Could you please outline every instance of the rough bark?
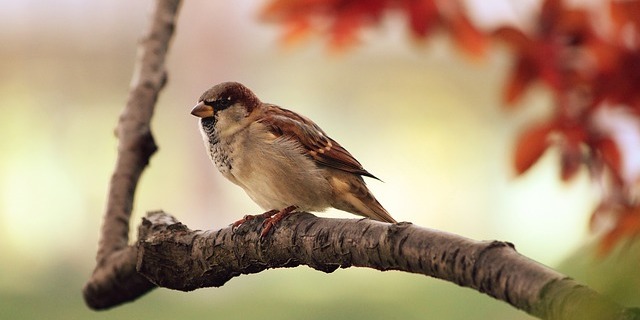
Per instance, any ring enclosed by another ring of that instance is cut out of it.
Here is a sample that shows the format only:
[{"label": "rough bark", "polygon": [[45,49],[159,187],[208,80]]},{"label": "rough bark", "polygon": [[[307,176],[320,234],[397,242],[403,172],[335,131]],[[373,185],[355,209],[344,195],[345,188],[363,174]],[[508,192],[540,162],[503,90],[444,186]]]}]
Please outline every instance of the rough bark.
[{"label": "rough bark", "polygon": [[136,245],[128,245],[129,222],[138,179],[157,148],[150,130],[150,122],[158,95],[167,80],[164,61],[173,32],[180,0],[156,0],[150,26],[140,43],[139,54],[127,103],[120,117],[116,131],[119,141],[118,156],[111,182],[94,272],[83,289],[83,295],[88,306],[94,309],[105,309],[136,299],[157,286],[186,291],[204,287],[221,286],[235,276],[260,272],[267,269],[303,265],[325,272],[352,266],[374,268],[380,270],[398,270],[432,276],[480,291],[543,319],[640,319],[640,312],[617,305],[592,290],[557,272],[518,254],[510,243],[498,241],[475,241],[449,233],[417,227],[409,223],[387,224],[366,220],[322,219],[306,213],[294,214],[282,220],[268,236],[260,238],[262,218],[251,219],[236,230],[229,228],[213,231],[193,231],[163,212],[151,212],[140,226]]},{"label": "rough bark", "polygon": [[219,287],[234,277],[263,271],[267,269],[306,265],[317,270],[329,273],[339,268],[364,267],[380,270],[397,270],[435,277],[483,292],[541,319],[640,319],[638,309],[627,309],[603,297],[589,288],[562,274],[517,253],[512,243],[497,241],[476,241],[446,232],[418,227],[409,223],[389,224],[368,220],[319,218],[307,213],[294,214],[282,220],[269,236],[260,239],[262,218],[251,219],[234,231],[231,227],[213,231],[192,231],[164,212],[152,212],[145,218],[140,229],[142,235],[138,244],[137,270],[158,286],[185,291],[206,287]]},{"label": "rough bark", "polygon": [[111,178],[108,197],[96,259],[96,267],[91,277],[83,289],[83,295],[87,304],[94,309],[106,308],[115,304],[132,300],[155,287],[147,280],[135,271],[135,260],[137,248],[128,244],[129,222],[137,183],[150,158],[157,148],[150,130],[150,123],[159,92],[165,85],[167,76],[164,62],[175,25],[175,19],[180,4],[180,0],[156,0],[154,4],[153,14],[148,29],[140,41],[137,60],[126,105],[120,116],[116,131],[119,140],[117,161]]}]

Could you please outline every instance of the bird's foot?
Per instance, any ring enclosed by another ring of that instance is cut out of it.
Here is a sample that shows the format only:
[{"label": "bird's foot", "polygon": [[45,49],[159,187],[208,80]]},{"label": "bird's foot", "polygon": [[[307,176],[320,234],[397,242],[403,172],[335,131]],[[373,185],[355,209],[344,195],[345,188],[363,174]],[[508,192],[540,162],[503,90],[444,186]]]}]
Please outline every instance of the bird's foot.
[{"label": "bird's foot", "polygon": [[293,213],[299,207],[293,205],[283,209],[279,211],[275,210],[271,210],[276,212],[272,214],[265,219],[263,223],[263,229],[260,235],[261,239],[265,237],[274,226],[284,218],[289,215]]},{"label": "bird's foot", "polygon": [[241,219],[231,224],[232,230],[237,230],[240,226],[246,222],[254,219],[258,217],[266,217],[267,219],[276,214],[280,211],[278,210],[271,210],[264,213],[257,215],[246,215]]}]

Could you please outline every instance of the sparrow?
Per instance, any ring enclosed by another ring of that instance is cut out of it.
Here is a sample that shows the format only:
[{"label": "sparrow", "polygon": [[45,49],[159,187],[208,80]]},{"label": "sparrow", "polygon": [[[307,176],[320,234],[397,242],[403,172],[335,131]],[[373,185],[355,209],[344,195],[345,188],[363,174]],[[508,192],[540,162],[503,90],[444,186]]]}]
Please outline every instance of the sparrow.
[{"label": "sparrow", "polygon": [[[214,86],[202,94],[191,114],[200,118],[200,127],[205,147],[212,161],[223,176],[243,189],[253,201],[266,211],[268,225],[263,229],[262,236],[279,220],[296,210],[319,212],[331,207],[375,220],[392,223],[397,223],[377,200],[366,186],[363,176],[380,180],[369,172],[345,149],[328,135],[315,123],[305,116],[269,103],[264,103],[248,88],[237,82],[225,82]],[[246,217],[233,225],[239,225],[250,216]]]}]

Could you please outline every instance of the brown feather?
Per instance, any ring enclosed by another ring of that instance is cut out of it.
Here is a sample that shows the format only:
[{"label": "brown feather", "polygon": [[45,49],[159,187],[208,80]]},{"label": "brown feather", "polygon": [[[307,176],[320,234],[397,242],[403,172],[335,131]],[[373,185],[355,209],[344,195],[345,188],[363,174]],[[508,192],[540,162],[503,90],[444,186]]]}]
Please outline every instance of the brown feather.
[{"label": "brown feather", "polygon": [[277,137],[283,136],[296,141],[302,146],[308,156],[314,160],[319,164],[347,172],[370,177],[375,179],[379,179],[364,169],[362,165],[345,149],[334,140],[327,136],[323,130],[311,120],[305,117],[286,109],[281,108],[275,105],[265,104],[265,109],[264,116],[259,121],[267,126],[272,133]]}]

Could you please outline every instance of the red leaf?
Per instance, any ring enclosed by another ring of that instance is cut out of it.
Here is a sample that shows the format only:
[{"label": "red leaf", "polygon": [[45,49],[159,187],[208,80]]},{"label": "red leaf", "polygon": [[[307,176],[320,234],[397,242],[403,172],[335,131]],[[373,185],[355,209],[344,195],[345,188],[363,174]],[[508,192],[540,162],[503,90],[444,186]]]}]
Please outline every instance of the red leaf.
[{"label": "red leaf", "polygon": [[292,21],[286,25],[284,34],[282,37],[282,41],[287,45],[291,45],[295,43],[299,42],[307,36],[311,28],[310,23],[306,20],[301,20],[297,21]]},{"label": "red leaf", "polygon": [[516,144],[515,161],[515,165],[516,173],[519,175],[526,171],[540,158],[549,145],[548,136],[554,129],[553,123],[542,123],[544,124],[539,124],[528,129],[521,134]]},{"label": "red leaf", "polygon": [[357,42],[357,33],[363,24],[363,17],[359,16],[359,12],[353,11],[349,11],[347,12],[342,12],[336,17],[331,29],[331,40],[330,44],[332,49],[343,49]]},{"label": "red leaf", "polygon": [[580,146],[585,143],[587,139],[587,134],[585,129],[579,124],[577,124],[561,128],[564,140],[561,145],[561,177],[563,181],[567,181],[574,177],[583,162],[583,153]]},{"label": "red leaf", "polygon": [[493,38],[503,41],[515,51],[516,60],[515,64],[507,81],[505,86],[503,98],[506,106],[513,106],[520,99],[527,88],[534,80],[540,76],[540,67],[535,57],[537,51],[536,42],[519,30],[511,27],[501,27],[492,34]]},{"label": "red leaf", "polygon": [[616,34],[622,34],[621,29],[630,23],[634,26],[637,31],[640,31],[640,1],[634,0],[636,1],[611,1],[610,4],[611,19],[618,30],[617,30]]},{"label": "red leaf", "polygon": [[564,9],[563,4],[561,0],[547,0],[543,3],[538,22],[539,23],[538,27],[543,34],[548,34],[561,19]]},{"label": "red leaf", "polygon": [[602,255],[609,253],[614,246],[625,236],[637,236],[640,232],[640,206],[636,205],[634,206],[628,206],[622,209],[622,211],[617,213],[618,218],[614,227],[604,236],[600,242],[598,253]]},{"label": "red leaf", "polygon": [[439,14],[436,6],[433,0],[411,0],[409,1],[404,1],[404,10],[406,11],[409,21],[409,25],[411,30],[416,37],[423,38],[427,36],[433,27],[438,21]]},{"label": "red leaf", "polygon": [[621,155],[618,147],[615,141],[608,137],[603,137],[593,142],[591,147],[602,159],[606,165],[610,168],[613,174],[617,181],[622,182],[621,167]]},{"label": "red leaf", "polygon": [[261,15],[263,19],[276,22],[286,26],[285,41],[290,42],[297,39],[311,31],[318,31],[324,34],[329,34],[332,48],[341,49],[354,43],[357,39],[357,33],[361,28],[366,27],[378,22],[384,11],[390,8],[391,0],[369,0],[365,1],[353,0],[273,0],[264,7]]},{"label": "red leaf", "polygon": [[536,66],[528,56],[520,56],[517,61],[515,66],[506,84],[504,98],[507,106],[513,106],[520,98],[529,85],[535,80],[538,75],[538,71]]},{"label": "red leaf", "polygon": [[474,57],[480,57],[484,55],[486,48],[487,37],[476,28],[473,25],[467,17],[460,12],[457,12],[448,23],[455,41],[459,47]]},{"label": "red leaf", "polygon": [[620,50],[620,54],[618,60],[618,69],[607,77],[608,82],[603,84],[602,90],[606,90],[604,94],[614,103],[626,104],[635,107],[640,101],[640,90],[637,89],[637,84],[640,80],[640,51],[636,50],[624,50]]},{"label": "red leaf", "polygon": [[587,132],[584,126],[586,123],[565,123],[561,130],[565,140],[566,144],[577,148],[580,144],[585,142],[587,139]]},{"label": "red leaf", "polygon": [[502,26],[492,33],[492,36],[497,39],[503,41],[514,49],[520,51],[526,51],[530,47],[531,43],[530,38],[521,31],[512,27],[506,27]]}]

